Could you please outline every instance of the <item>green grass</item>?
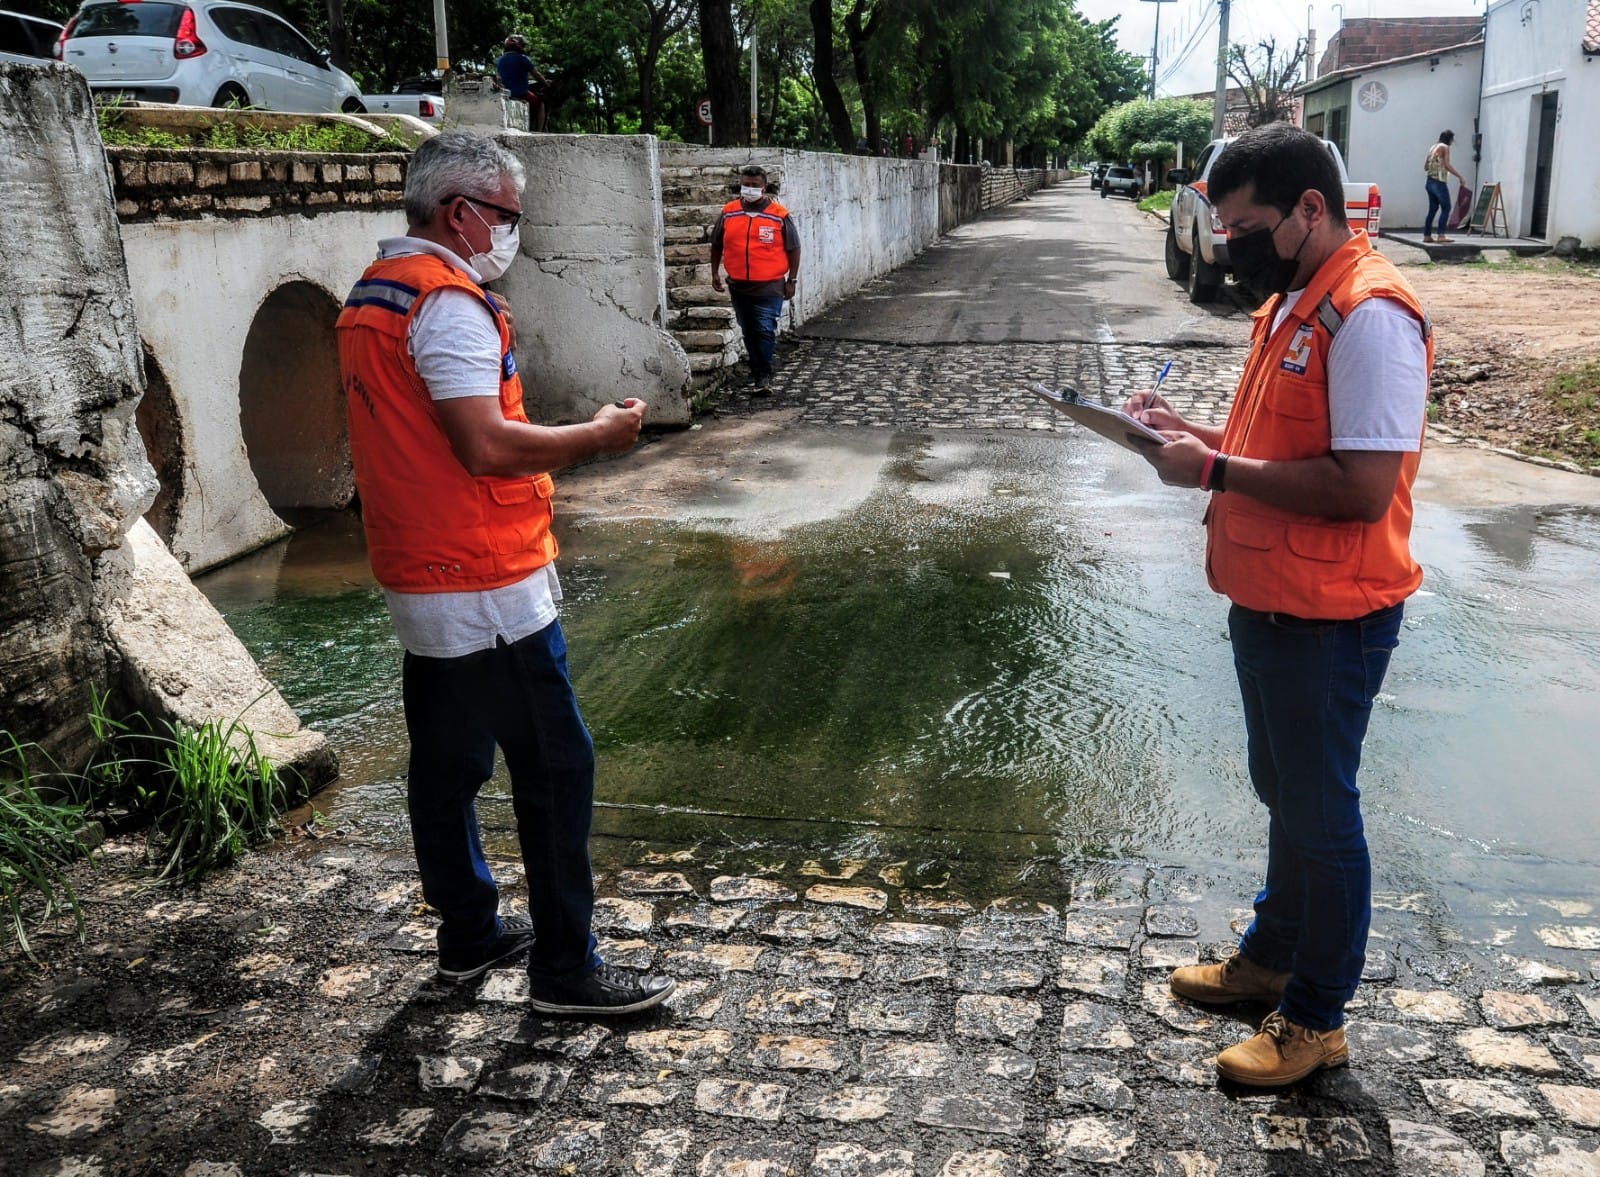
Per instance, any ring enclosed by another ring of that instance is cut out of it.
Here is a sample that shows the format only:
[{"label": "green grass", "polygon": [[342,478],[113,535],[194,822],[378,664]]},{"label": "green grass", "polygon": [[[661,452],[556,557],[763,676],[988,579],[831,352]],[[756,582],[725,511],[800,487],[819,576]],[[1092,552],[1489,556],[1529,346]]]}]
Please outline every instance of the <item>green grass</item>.
[{"label": "green grass", "polygon": [[251,123],[246,119],[224,119],[194,132],[176,132],[154,127],[124,127],[124,109],[116,103],[109,103],[99,108],[98,119],[102,142],[107,146],[127,146],[169,150],[207,149],[220,150],[284,151],[321,154],[336,153],[357,154],[409,150],[405,143],[389,135],[375,136],[358,127],[342,123],[303,124],[281,129],[269,129]]},{"label": "green grass", "polygon": [[38,963],[28,933],[61,912],[72,915],[80,939],[84,931],[83,914],[67,874],[68,864],[88,851],[80,834],[84,827],[84,807],[74,802],[53,799],[45,794],[55,790],[44,782],[59,775],[52,764],[47,772],[40,772],[32,756],[40,752],[35,745],[22,743],[9,731],[0,733],[0,796],[0,913],[6,938],[14,937],[25,957]]},{"label": "green grass", "polygon": [[1155,193],[1139,202],[1138,207],[1142,210],[1148,212],[1162,213],[1170,210],[1175,194],[1174,190],[1165,189]]},{"label": "green grass", "polygon": [[1600,407],[1600,361],[1591,360],[1580,365],[1560,372],[1546,385],[1546,394],[1563,411],[1572,415],[1580,415],[1593,412]]}]

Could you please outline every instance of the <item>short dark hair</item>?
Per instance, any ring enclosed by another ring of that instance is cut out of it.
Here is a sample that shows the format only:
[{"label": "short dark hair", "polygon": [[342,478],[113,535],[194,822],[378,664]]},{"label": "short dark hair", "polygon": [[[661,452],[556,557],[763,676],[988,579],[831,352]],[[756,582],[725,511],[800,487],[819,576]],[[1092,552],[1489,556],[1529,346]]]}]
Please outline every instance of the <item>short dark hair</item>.
[{"label": "short dark hair", "polygon": [[1448,129],[1440,132],[1439,141],[1447,145],[1452,144],[1455,136],[1453,130]]},{"label": "short dark hair", "polygon": [[1304,191],[1315,189],[1323,195],[1331,217],[1339,225],[1347,224],[1342,179],[1332,154],[1318,137],[1286,123],[1275,123],[1250,130],[1225,147],[1212,168],[1207,195],[1213,206],[1248,185],[1254,188],[1254,201],[1288,215]]},{"label": "short dark hair", "polygon": [[760,175],[764,180],[767,175],[765,170],[761,165],[755,164],[747,164],[740,168],[740,175]]}]

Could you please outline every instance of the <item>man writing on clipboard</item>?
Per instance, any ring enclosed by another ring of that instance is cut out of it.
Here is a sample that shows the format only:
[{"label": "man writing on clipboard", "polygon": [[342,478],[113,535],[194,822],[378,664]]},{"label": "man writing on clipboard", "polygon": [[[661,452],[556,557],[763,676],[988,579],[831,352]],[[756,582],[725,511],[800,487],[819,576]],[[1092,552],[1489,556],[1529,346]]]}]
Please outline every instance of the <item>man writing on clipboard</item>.
[{"label": "man writing on clipboard", "polygon": [[1159,395],[1134,396],[1124,408],[1163,431],[1169,443],[1143,451],[1166,484],[1207,490],[1207,572],[1212,588],[1230,598],[1229,629],[1245,717],[1251,782],[1270,814],[1266,879],[1237,952],[1222,964],[1178,968],[1169,981],[1174,994],[1207,1004],[1262,1001],[1275,1006],[1253,1038],[1220,1052],[1216,1063],[1223,1077],[1253,1087],[1278,1087],[1348,1060],[1343,1011],[1361,979],[1370,920],[1371,871],[1356,783],[1363,738],[1401,626],[1403,604],[1423,579],[1409,549],[1411,488],[1418,469],[1433,348],[1430,323],[1408,284],[1362,233],[1348,229],[1337,165],[1314,135],[1277,123],[1242,135],[1218,160],[1209,185],[1239,282],[1260,299],[1248,361],[1226,424],[1220,428],[1186,421]]}]

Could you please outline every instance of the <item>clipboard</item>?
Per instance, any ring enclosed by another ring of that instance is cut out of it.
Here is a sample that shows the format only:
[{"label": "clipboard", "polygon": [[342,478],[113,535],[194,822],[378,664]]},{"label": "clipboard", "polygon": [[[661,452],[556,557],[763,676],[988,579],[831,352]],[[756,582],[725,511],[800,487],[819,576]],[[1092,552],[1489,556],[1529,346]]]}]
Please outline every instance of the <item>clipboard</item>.
[{"label": "clipboard", "polygon": [[1126,413],[1089,400],[1070,388],[1058,392],[1035,382],[1027,386],[1029,392],[1050,404],[1052,408],[1101,436],[1137,453],[1144,453],[1152,446],[1166,445],[1167,441],[1160,433]]}]

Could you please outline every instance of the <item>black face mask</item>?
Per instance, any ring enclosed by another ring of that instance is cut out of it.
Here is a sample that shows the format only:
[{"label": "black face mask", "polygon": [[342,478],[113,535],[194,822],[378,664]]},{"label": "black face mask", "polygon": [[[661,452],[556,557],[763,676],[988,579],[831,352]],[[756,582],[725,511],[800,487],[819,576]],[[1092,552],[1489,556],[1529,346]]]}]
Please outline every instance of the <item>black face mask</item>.
[{"label": "black face mask", "polygon": [[1309,236],[1309,227],[1294,256],[1288,259],[1278,256],[1274,242],[1275,231],[1288,218],[1281,216],[1277,225],[1230,238],[1228,246],[1230,262],[1237,282],[1260,303],[1274,296],[1288,292],[1299,267],[1299,257]]}]

